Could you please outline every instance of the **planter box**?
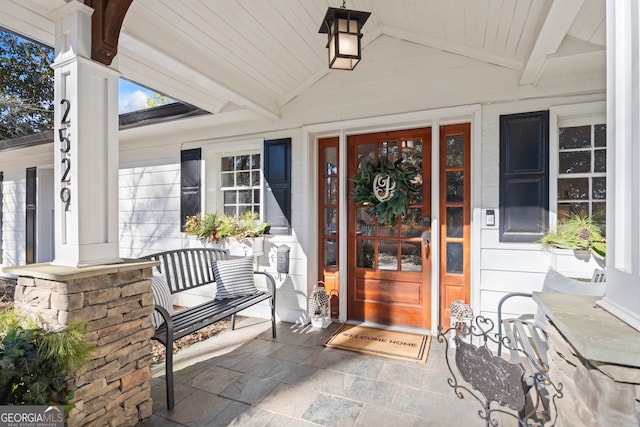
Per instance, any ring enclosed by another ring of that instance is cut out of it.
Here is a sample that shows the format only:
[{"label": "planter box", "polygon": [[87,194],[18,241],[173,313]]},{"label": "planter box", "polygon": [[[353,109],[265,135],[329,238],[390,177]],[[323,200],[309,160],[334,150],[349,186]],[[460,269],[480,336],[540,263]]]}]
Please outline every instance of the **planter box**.
[{"label": "planter box", "polygon": [[568,277],[580,279],[591,279],[595,269],[604,269],[604,260],[596,257],[589,251],[583,251],[553,248],[549,250],[551,254],[550,265],[559,272]]},{"label": "planter box", "polygon": [[260,256],[264,254],[264,237],[249,238],[242,242],[234,238],[229,238],[225,239],[224,245],[229,251],[232,256]]}]

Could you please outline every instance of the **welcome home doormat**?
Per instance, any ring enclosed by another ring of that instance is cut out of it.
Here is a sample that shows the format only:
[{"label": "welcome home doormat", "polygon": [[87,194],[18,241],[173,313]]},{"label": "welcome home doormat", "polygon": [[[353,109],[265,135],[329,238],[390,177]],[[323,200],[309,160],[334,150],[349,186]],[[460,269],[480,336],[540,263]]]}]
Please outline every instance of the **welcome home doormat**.
[{"label": "welcome home doormat", "polygon": [[422,335],[348,324],[342,324],[323,344],[328,347],[354,351],[369,354],[422,363],[426,362],[432,337],[428,335]]}]

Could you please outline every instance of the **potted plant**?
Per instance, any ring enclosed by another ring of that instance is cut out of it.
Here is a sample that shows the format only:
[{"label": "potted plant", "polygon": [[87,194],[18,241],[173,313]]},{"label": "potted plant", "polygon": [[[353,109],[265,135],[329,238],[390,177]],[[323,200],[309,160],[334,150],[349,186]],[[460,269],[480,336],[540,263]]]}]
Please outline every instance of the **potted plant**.
[{"label": "potted plant", "polygon": [[235,246],[239,245],[246,255],[250,247],[254,256],[264,254],[264,234],[268,231],[269,225],[259,220],[259,214],[249,211],[237,217],[232,215],[224,215],[219,218],[218,227],[216,235],[218,240],[227,240],[231,251]]},{"label": "potted plant", "polygon": [[73,397],[75,387],[68,379],[70,375],[89,359],[89,355],[94,346],[86,342],[86,325],[82,323],[74,323],[59,331],[46,330],[38,326],[34,320],[18,314],[11,308],[0,312],[0,385],[0,404],[23,405],[41,405],[60,404],[65,406],[65,413],[74,406],[69,404]]},{"label": "potted plant", "polygon": [[217,233],[218,233],[220,222],[216,213],[206,213],[203,215],[198,214],[196,215],[187,217],[184,227],[184,231],[188,235],[194,236],[204,243],[214,243],[218,241]]},{"label": "potted plant", "polygon": [[[596,264],[590,266],[584,271],[583,276],[588,277],[593,272],[593,268],[597,268],[604,265],[604,259],[606,255],[606,239],[599,224],[593,221],[593,217],[577,214],[573,214],[568,218],[564,218],[559,221],[555,230],[548,230],[544,235],[539,242],[546,248],[551,248],[571,250],[574,258],[580,260],[583,265],[594,258]],[[565,272],[572,275],[575,271]],[[573,271],[577,269],[572,267]]]}]

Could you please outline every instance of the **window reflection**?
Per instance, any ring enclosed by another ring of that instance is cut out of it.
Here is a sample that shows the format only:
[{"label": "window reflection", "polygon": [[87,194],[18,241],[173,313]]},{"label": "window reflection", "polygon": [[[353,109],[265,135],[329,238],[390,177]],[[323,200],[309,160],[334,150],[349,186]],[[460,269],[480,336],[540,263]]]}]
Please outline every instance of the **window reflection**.
[{"label": "window reflection", "polygon": [[394,240],[392,241],[380,240],[378,243],[378,269],[381,270],[398,271],[398,257],[397,255],[398,241]]}]

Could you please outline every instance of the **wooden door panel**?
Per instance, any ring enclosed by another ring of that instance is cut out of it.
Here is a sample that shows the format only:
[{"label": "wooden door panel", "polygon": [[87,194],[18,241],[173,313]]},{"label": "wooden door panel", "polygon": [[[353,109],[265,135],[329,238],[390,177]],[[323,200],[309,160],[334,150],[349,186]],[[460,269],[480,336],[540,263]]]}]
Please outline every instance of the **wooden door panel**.
[{"label": "wooden door panel", "polygon": [[423,300],[421,293],[422,282],[407,282],[397,281],[391,282],[385,280],[367,279],[361,278],[356,280],[355,297],[357,301],[365,302],[369,301],[390,304],[398,304],[420,306]]}]

